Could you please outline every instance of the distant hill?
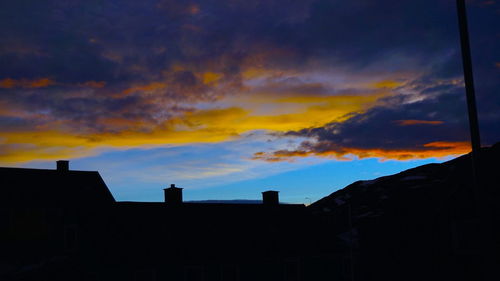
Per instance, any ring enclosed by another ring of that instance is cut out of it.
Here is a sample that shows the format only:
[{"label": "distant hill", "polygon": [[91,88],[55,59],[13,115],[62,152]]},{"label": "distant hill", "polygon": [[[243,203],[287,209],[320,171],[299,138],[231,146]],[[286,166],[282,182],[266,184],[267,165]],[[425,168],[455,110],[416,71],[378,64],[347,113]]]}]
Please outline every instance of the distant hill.
[{"label": "distant hill", "polygon": [[[366,181],[357,181],[315,202],[308,207],[312,212],[322,218],[329,227],[331,242],[340,244],[354,252],[354,266],[360,280],[438,280],[437,275],[448,280],[480,280],[470,272],[483,272],[479,242],[484,238],[479,233],[479,225],[485,221],[492,228],[494,239],[487,240],[490,248],[499,250],[499,237],[500,191],[500,142],[493,146],[481,149],[479,176],[484,198],[477,200],[472,175],[472,164],[470,154],[439,164],[424,165],[395,174]],[[480,203],[482,207],[478,209],[476,201]],[[437,279],[429,278],[432,274]]]},{"label": "distant hill", "polygon": [[[311,204],[309,208],[317,212],[329,212],[345,204],[351,204],[353,218],[358,219],[384,216],[394,208],[398,206],[408,208],[410,204],[416,204],[420,208],[425,206],[429,208],[431,203],[438,203],[442,200],[450,199],[460,193],[472,193],[472,162],[468,154],[440,164],[427,164],[392,175],[380,177],[372,180],[357,181]],[[480,175],[483,184],[489,185],[493,184],[500,185],[500,142],[490,147],[481,150],[481,166]],[[498,190],[488,190],[498,197]],[[470,198],[469,205],[474,199]]]}]

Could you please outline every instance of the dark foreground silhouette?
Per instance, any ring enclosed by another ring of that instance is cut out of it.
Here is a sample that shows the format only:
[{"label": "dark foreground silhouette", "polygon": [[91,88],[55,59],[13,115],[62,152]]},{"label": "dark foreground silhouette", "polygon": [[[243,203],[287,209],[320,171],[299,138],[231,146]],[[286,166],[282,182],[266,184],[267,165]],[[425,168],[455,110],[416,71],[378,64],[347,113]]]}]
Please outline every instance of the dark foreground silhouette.
[{"label": "dark foreground silhouette", "polygon": [[279,203],[277,191],[264,191],[262,203],[191,203],[182,201],[182,189],[173,185],[164,190],[165,202],[116,202],[98,172],[70,171],[68,161],[58,161],[57,170],[0,168],[1,189],[0,226],[0,280],[184,280],[189,281],[234,280],[481,280],[498,277],[500,241],[499,219],[500,144],[481,151],[480,186],[487,196],[477,197],[471,175],[470,157],[466,155],[442,164],[426,165],[370,181],[358,181],[308,206]]}]

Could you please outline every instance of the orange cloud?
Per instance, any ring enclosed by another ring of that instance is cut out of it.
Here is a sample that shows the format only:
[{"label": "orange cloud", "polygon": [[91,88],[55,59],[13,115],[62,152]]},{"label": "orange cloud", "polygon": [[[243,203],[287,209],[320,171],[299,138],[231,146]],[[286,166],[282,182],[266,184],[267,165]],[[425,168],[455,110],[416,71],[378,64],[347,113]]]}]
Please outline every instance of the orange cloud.
[{"label": "orange cloud", "polygon": [[356,155],[360,158],[379,158],[383,160],[409,160],[416,159],[439,158],[462,155],[467,153],[471,150],[469,142],[432,142],[423,145],[423,147],[404,149],[397,149],[393,150],[389,149],[347,149],[348,153]]},{"label": "orange cloud", "polygon": [[439,125],[444,123],[443,121],[439,121],[421,120],[396,120],[394,122],[401,126],[418,125]]},{"label": "orange cloud", "polygon": [[17,83],[18,82],[13,79],[9,78],[5,78],[7,79],[0,80],[0,88],[11,88],[15,87]]},{"label": "orange cloud", "polygon": [[[323,82],[309,81],[299,84],[288,84],[282,78],[300,76],[300,73],[284,72],[277,70],[267,70],[263,67],[247,68],[246,78],[258,80],[258,85],[234,86],[229,74],[219,69],[214,61],[214,66],[205,71],[189,65],[176,65],[162,73],[164,80],[145,84],[135,84],[120,92],[111,96],[118,99],[130,95],[140,95],[140,104],[145,106],[127,105],[114,112],[106,113],[99,117],[89,126],[70,119],[48,120],[38,125],[35,130],[28,128],[24,131],[0,132],[0,145],[9,149],[0,149],[0,162],[16,161],[49,160],[60,158],[80,157],[93,154],[106,149],[125,149],[137,147],[143,148],[170,145],[181,145],[197,143],[212,143],[232,140],[252,131],[261,130],[272,132],[286,132],[321,126],[331,122],[341,122],[354,113],[360,113],[374,106],[380,98],[391,94],[390,89],[362,88],[368,92],[362,94],[359,90],[356,94],[330,95]],[[155,95],[168,87],[180,94],[188,105],[200,101],[199,97],[207,91],[218,99],[216,104],[211,100],[200,105],[203,109],[195,109],[196,105],[191,106],[189,110],[174,111],[170,109],[169,101],[162,100],[163,95]],[[177,86],[174,80],[169,80],[171,73],[186,71],[195,76],[198,83],[193,88]],[[97,88],[106,86],[104,81],[87,81],[77,86]],[[314,153],[306,151],[294,153],[301,155],[276,155],[276,162],[284,158],[303,157]],[[265,61],[255,57],[251,63],[257,66]],[[153,112],[138,112],[143,108],[153,108]],[[165,103],[165,110],[156,111],[156,104],[160,108]],[[274,82],[266,77],[281,78]],[[225,91],[236,92],[228,95],[220,93]],[[18,83],[7,80],[6,85]],[[31,115],[24,119],[32,119]]]},{"label": "orange cloud", "polygon": [[405,84],[399,81],[389,80],[383,80],[372,84],[371,86],[378,89],[389,88],[395,88]]},{"label": "orange cloud", "polygon": [[47,87],[51,85],[54,85],[56,83],[54,81],[48,78],[43,78],[31,80],[27,79],[19,79],[17,80],[9,78],[4,78],[6,79],[0,80],[0,88],[42,88]]},{"label": "orange cloud", "polygon": [[[226,127],[230,128],[239,134],[254,130],[266,130],[283,132],[323,125],[334,120],[340,121],[345,119],[348,114],[354,112],[360,112],[373,105],[377,99],[383,96],[382,94],[374,94],[363,96],[350,96],[346,95],[338,96],[301,96],[278,98],[272,95],[262,95],[255,97],[245,97],[223,100],[236,106],[221,110],[200,111],[186,116],[186,122],[192,122],[198,124],[209,124],[216,127]],[[213,118],[215,113],[217,113],[218,118]]]},{"label": "orange cloud", "polygon": [[42,79],[27,81],[25,82],[23,86],[30,88],[38,88],[47,87],[54,84],[54,81],[51,80],[47,78],[42,78]]},{"label": "orange cloud", "polygon": [[[0,145],[9,145],[14,152],[0,155],[0,162],[39,160],[43,159],[52,160],[63,157],[70,158],[67,153],[78,150],[74,157],[93,154],[100,149],[107,148],[123,149],[134,147],[149,147],[198,143],[210,143],[227,141],[238,137],[244,133],[256,130],[263,130],[283,132],[321,125],[335,119],[340,119],[349,112],[361,110],[379,96],[351,96],[339,96],[320,99],[313,98],[314,103],[305,103],[301,110],[292,110],[282,114],[256,113],[250,108],[232,107],[201,110],[187,112],[157,124],[142,120],[131,120],[113,117],[103,117],[98,119],[98,125],[109,129],[102,132],[84,133],[67,131],[79,127],[77,125],[54,123],[48,123],[34,131],[0,132]],[[155,89],[164,85],[149,85],[144,87],[136,87],[136,89]],[[17,150],[13,148],[28,146],[31,148]],[[283,101],[278,101],[274,106],[283,106]],[[301,103],[302,99],[286,101]],[[54,130],[50,128],[67,128],[64,130]]]},{"label": "orange cloud", "polygon": [[467,142],[430,142],[419,147],[404,149],[365,148],[337,147],[333,147],[329,150],[280,150],[270,153],[258,152],[253,155],[253,160],[261,160],[269,162],[294,161],[293,158],[300,157],[308,157],[312,156],[328,158],[332,158],[338,160],[349,160],[369,158],[378,158],[383,161],[390,160],[408,160],[432,158],[439,158],[462,155],[470,152],[470,144]]},{"label": "orange cloud", "polygon": [[210,72],[206,72],[202,74],[202,80],[204,84],[208,84],[208,85],[216,83],[219,80],[223,77],[223,75],[219,73]]},{"label": "orange cloud", "polygon": [[[92,128],[87,128],[72,120],[49,120],[40,125],[33,131],[29,128],[24,131],[20,130],[13,132],[0,132],[0,146],[8,147],[9,151],[0,153],[0,162],[11,161],[27,161],[41,159],[51,160],[63,157],[70,158],[70,154],[74,152],[75,157],[94,154],[101,149],[123,149],[135,147],[153,147],[158,146],[221,142],[231,140],[251,131],[262,130],[277,132],[284,132],[319,126],[334,121],[341,121],[354,112],[362,112],[374,105],[379,98],[390,93],[380,91],[376,92],[370,91],[366,94],[344,95],[312,94],[308,89],[295,92],[287,92],[286,85],[275,93],[273,89],[251,92],[251,87],[234,87],[229,83],[230,91],[239,90],[242,94],[224,95],[217,100],[221,107],[199,110],[181,111],[165,115],[166,120],[151,118],[150,114],[144,114],[144,118],[135,116],[133,120],[122,116],[127,116],[128,108],[122,111],[110,113],[98,118]],[[180,91],[184,97],[191,95],[200,97],[196,89],[178,87],[167,78],[173,73],[180,71],[191,71],[201,83],[199,88],[216,86],[216,92],[225,91],[225,84],[219,82],[229,77],[217,67],[218,63],[214,62],[210,71],[202,71],[194,66],[186,65],[175,65],[162,76],[167,77],[166,82],[161,81],[144,84],[134,85],[112,96],[118,98],[135,94],[141,94],[141,104],[157,104],[159,96],[149,94],[170,87]],[[248,78],[265,76],[296,75],[275,70],[269,70],[259,67],[253,70],[249,70],[244,76]],[[280,55],[281,49],[266,52],[262,58],[257,56],[248,61],[246,65],[256,65],[265,64],[266,58],[274,52]],[[77,86],[97,88],[106,86],[104,81],[87,81]],[[19,82],[11,79],[1,82],[7,86],[14,87]],[[218,106],[214,102],[203,106]],[[307,83],[307,85],[315,85],[321,87],[321,84]],[[29,147],[29,149],[18,149],[18,147]],[[43,80],[36,85],[43,86]],[[44,84],[49,84],[47,79]]]}]

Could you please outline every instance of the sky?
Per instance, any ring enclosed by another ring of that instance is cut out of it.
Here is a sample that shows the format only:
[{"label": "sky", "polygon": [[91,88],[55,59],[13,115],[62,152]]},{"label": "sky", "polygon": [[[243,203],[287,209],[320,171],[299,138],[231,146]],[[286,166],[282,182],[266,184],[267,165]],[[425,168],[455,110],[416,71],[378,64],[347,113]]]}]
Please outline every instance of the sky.
[{"label": "sky", "polygon": [[[282,202],[309,204],[357,180],[371,179],[428,163],[441,162],[469,152],[469,137],[455,0],[352,0],[207,0],[201,1],[159,0],[96,0],[0,1],[0,166],[54,168],[56,160],[69,158],[71,170],[98,170],[117,200],[138,201],[163,201],[163,187],[174,183],[183,188],[185,200],[236,199],[259,199],[263,190],[279,190]],[[490,145],[500,140],[500,5],[498,0],[467,0],[472,53],[482,145]]]}]

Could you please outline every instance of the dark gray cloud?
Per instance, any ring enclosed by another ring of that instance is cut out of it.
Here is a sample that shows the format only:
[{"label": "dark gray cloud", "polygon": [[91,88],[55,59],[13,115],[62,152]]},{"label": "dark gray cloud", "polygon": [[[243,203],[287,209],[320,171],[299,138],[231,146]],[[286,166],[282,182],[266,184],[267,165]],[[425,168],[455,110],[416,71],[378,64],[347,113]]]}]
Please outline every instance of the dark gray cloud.
[{"label": "dark gray cloud", "polygon": [[[301,65],[307,59],[313,58],[326,59],[326,63],[335,62],[345,64],[357,70],[372,63],[396,55],[429,58],[456,48],[456,38],[455,14],[449,1],[325,1],[237,1],[148,1],[47,1],[33,6],[22,1],[14,1],[3,4],[2,37],[8,45],[28,46],[34,50],[30,55],[15,55],[15,50],[2,56],[4,66],[0,75],[19,77],[52,75],[62,81],[66,81],[151,79],[174,62],[192,62],[200,64],[219,56],[226,56],[230,62],[227,71],[237,71],[241,58],[263,50],[254,46],[260,43],[267,48],[287,48],[296,51],[297,57],[276,63]],[[141,66],[141,72],[134,72],[132,66]],[[393,67],[412,67],[395,63]]]},{"label": "dark gray cloud", "polygon": [[[273,0],[251,1],[175,1],[171,0],[119,1],[20,1],[3,1],[0,5],[0,79],[35,79],[46,77],[57,82],[53,86],[32,89],[0,88],[0,101],[21,110],[48,114],[54,120],[71,120],[73,128],[104,130],[113,128],[94,128],[102,116],[122,118],[156,124],[180,112],[192,110],[189,104],[200,101],[213,101],[242,88],[241,70],[254,64],[267,68],[282,69],[327,68],[334,65],[347,73],[368,74],[380,71],[391,73],[410,71],[416,75],[413,90],[426,99],[405,104],[408,95],[387,100],[385,104],[353,117],[344,123],[333,123],[321,128],[305,129],[296,134],[343,145],[351,142],[359,146],[395,147],[416,145],[433,140],[467,140],[460,87],[452,84],[428,85],[439,79],[449,80],[461,76],[458,34],[454,1],[446,0],[404,1],[392,0],[373,1],[369,0],[347,1],[323,0],[289,1]],[[471,33],[481,125],[488,142],[498,137],[492,132],[499,120],[500,100],[498,93],[500,64],[498,4],[474,1],[469,5]],[[405,119],[444,120],[441,126],[415,126],[402,128],[392,121]],[[224,73],[224,78],[216,85],[203,84],[199,74],[206,71]],[[15,124],[37,124],[36,120],[26,121],[24,116],[1,118],[0,124],[11,127]],[[81,88],[74,86],[88,81],[105,81],[104,88]],[[326,89],[313,85],[298,85],[295,90],[323,93]],[[120,95],[125,90],[149,86],[155,88],[148,94],[141,94],[141,90]],[[165,83],[168,87],[153,87],[151,83]],[[334,130],[343,134],[333,134]]]}]

